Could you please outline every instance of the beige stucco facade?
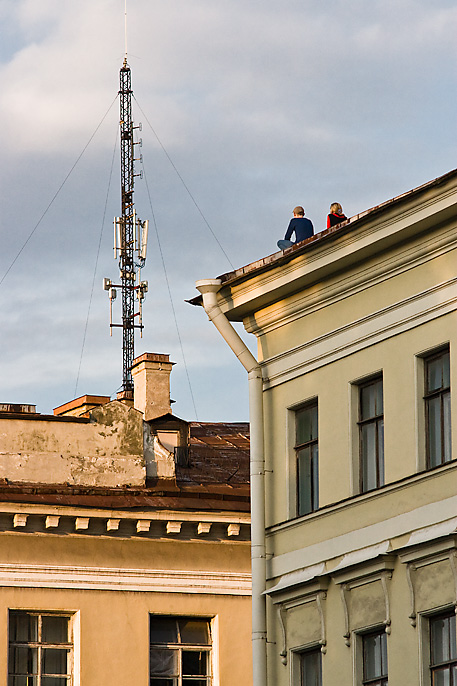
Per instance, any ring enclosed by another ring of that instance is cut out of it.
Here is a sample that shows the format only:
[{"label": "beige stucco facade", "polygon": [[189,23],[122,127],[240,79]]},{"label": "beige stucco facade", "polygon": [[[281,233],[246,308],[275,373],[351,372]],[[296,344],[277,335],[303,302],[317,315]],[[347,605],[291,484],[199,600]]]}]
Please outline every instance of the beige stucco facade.
[{"label": "beige stucco facade", "polygon": [[[457,383],[457,173],[452,173],[358,216],[299,245],[224,276],[218,293],[219,305],[229,320],[243,321],[247,331],[258,336],[258,356],[263,376],[267,575],[267,686],[308,686],[301,657],[310,650],[320,650],[322,670],[320,685],[360,686],[364,678],[363,637],[377,631],[386,634],[389,683],[410,686],[430,684],[430,621],[441,613],[453,612],[457,602],[457,422],[455,392]],[[430,467],[426,460],[425,367],[429,354],[443,350],[450,350],[451,452],[441,465]],[[363,491],[360,478],[360,387],[373,377],[381,380],[383,389],[384,484]],[[312,400],[318,409],[318,506],[304,516],[297,513],[296,412]]]}]

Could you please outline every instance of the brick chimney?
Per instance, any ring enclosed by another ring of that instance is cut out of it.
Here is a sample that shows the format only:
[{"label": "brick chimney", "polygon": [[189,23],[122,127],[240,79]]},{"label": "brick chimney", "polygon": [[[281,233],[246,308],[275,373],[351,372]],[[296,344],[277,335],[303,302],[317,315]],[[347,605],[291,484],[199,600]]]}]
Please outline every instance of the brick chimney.
[{"label": "brick chimney", "polygon": [[134,384],[134,407],[143,413],[145,422],[171,412],[170,389],[170,375],[172,367],[174,363],[169,361],[169,354],[145,353],[135,359],[131,370]]}]

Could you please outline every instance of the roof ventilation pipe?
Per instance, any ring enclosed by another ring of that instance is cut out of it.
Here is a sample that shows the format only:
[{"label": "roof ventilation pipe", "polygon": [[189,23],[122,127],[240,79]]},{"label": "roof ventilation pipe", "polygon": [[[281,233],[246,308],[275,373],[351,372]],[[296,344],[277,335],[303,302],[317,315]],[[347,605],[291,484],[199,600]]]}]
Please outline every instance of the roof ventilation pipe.
[{"label": "roof ventilation pipe", "polygon": [[209,318],[247,371],[249,384],[250,438],[251,523],[252,602],[253,686],[266,686],[266,609],[264,592],[266,588],[265,523],[264,456],[263,397],[263,383],[260,365],[221,310],[218,301],[217,294],[221,286],[221,281],[217,279],[196,281],[196,287],[202,295],[204,308]]}]

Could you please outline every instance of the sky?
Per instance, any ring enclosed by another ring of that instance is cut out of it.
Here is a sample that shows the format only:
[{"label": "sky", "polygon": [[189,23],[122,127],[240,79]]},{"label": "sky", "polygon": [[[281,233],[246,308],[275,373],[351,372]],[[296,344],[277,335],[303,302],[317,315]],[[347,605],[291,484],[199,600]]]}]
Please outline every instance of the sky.
[{"label": "sky", "polygon": [[[205,421],[247,421],[248,397],[246,373],[201,309],[184,302],[196,295],[195,280],[211,278],[276,252],[296,204],[303,205],[317,232],[324,229],[330,202],[340,202],[349,217],[420,185],[456,167],[457,68],[456,63],[457,7],[454,0],[149,0],[127,0],[127,23],[124,0],[0,0],[0,403],[33,403],[42,414],[83,394],[115,396],[122,383],[122,339],[118,330],[109,336],[109,300],[102,286],[103,276],[117,281],[118,268],[113,256],[113,216],[120,214],[118,75],[127,49],[134,94],[133,115],[142,143],[138,153],[135,199],[138,216],[150,220],[148,258],[141,277],[150,283],[144,306],[144,336],[136,335],[135,353],[166,352],[175,363],[170,384],[174,413],[183,419]],[[237,327],[253,352],[257,341]],[[113,315],[120,321],[119,297]]]}]

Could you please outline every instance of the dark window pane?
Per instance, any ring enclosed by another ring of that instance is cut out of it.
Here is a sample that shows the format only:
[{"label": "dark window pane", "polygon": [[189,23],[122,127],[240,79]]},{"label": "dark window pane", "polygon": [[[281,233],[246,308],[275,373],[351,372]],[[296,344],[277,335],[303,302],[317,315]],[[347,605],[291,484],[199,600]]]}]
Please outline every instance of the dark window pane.
[{"label": "dark window pane", "polygon": [[16,675],[37,674],[38,672],[38,652],[37,648],[31,648],[24,646],[10,646],[9,653],[9,672]]},{"label": "dark window pane", "polygon": [[306,514],[312,511],[312,478],[311,447],[307,447],[297,452],[297,472],[298,494],[298,514],[301,515]]},{"label": "dark window pane", "polygon": [[8,686],[37,686],[37,677],[29,676],[9,676],[8,681]]},{"label": "dark window pane", "polygon": [[366,491],[377,487],[376,453],[376,423],[369,423],[371,424],[366,424],[361,427],[361,447],[362,469],[362,490]]},{"label": "dark window pane", "polygon": [[181,643],[199,645],[205,645],[209,644],[209,628],[207,620],[181,619],[179,622],[180,637]]},{"label": "dark window pane", "polygon": [[207,686],[209,682],[208,681],[207,679],[194,679],[184,678],[182,681],[183,686]]},{"label": "dark window pane", "polygon": [[[444,355],[437,358],[427,361],[426,391],[429,393],[433,392],[442,388],[445,386],[444,381],[445,372],[444,369],[445,359],[444,361]],[[447,364],[449,364],[449,356],[447,353]],[[449,373],[447,373],[445,377],[449,378]]]},{"label": "dark window pane", "polygon": [[383,486],[385,482],[384,469],[384,420],[379,420],[377,425],[378,439],[378,450],[377,454],[378,464],[378,486]]},{"label": "dark window pane", "polygon": [[450,671],[448,667],[441,669],[435,669],[433,672],[433,677],[432,682],[433,686],[450,686],[451,682],[450,681]]},{"label": "dark window pane", "polygon": [[383,631],[382,633],[372,634],[363,636],[363,668],[364,680],[374,679],[387,676],[387,650],[386,635]]},{"label": "dark window pane", "polygon": [[443,437],[444,441],[443,450],[443,462],[447,462],[452,459],[451,450],[451,401],[450,392],[443,393]]},{"label": "dark window pane", "polygon": [[69,618],[57,616],[42,616],[42,642],[55,644],[64,643],[68,643],[68,636]]},{"label": "dark window pane", "polygon": [[52,677],[46,676],[48,677],[43,677],[41,680],[41,686],[66,686],[69,682],[67,678],[63,677]]},{"label": "dark window pane", "polygon": [[182,651],[182,670],[183,676],[194,676],[207,675],[208,672],[207,667],[207,653],[202,651]]},{"label": "dark window pane", "polygon": [[301,686],[321,686],[321,654],[320,650],[309,652],[301,655]]},{"label": "dark window pane", "polygon": [[[451,658],[450,651],[450,635],[451,631],[450,624],[450,617],[439,617],[431,621],[431,654],[432,664],[438,664],[447,661]],[[455,619],[454,621],[454,628],[455,626]]]},{"label": "dark window pane", "polygon": [[433,467],[441,464],[442,447],[441,438],[441,400],[440,396],[438,396],[427,400],[428,442],[429,466]]},{"label": "dark window pane", "polygon": [[152,678],[151,678],[150,681],[150,686],[176,686],[177,682],[175,679]]},{"label": "dark window pane", "polygon": [[297,452],[297,475],[298,509],[298,515],[308,514],[318,508],[318,446],[315,444],[302,449]]},{"label": "dark window pane", "polygon": [[68,674],[68,650],[51,648],[42,648],[42,673],[48,675],[53,675]]},{"label": "dark window pane", "polygon": [[318,472],[318,445],[316,444],[312,446],[312,471],[313,493],[313,500],[312,504],[313,510],[318,509],[319,505],[319,495]]},{"label": "dark window pane", "polygon": [[314,404],[297,411],[296,416],[296,445],[301,445],[312,440],[316,440],[318,435],[318,416],[317,403],[312,403]]},{"label": "dark window pane", "polygon": [[177,650],[172,650],[151,648],[150,653],[150,676],[177,676],[179,672],[178,663],[178,659],[179,655]]},{"label": "dark window pane", "polygon": [[379,379],[360,388],[360,418],[362,421],[381,416],[383,413],[383,386],[382,379]]},{"label": "dark window pane", "polygon": [[34,642],[38,640],[38,617],[25,613],[15,613],[11,612],[9,616],[9,640],[12,642],[20,642],[24,643],[29,642]]},{"label": "dark window pane", "polygon": [[157,617],[152,615],[150,619],[150,644],[163,643],[178,643],[177,622],[175,618]]}]

